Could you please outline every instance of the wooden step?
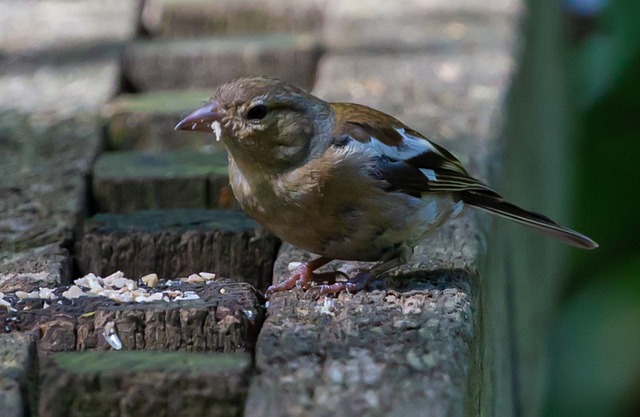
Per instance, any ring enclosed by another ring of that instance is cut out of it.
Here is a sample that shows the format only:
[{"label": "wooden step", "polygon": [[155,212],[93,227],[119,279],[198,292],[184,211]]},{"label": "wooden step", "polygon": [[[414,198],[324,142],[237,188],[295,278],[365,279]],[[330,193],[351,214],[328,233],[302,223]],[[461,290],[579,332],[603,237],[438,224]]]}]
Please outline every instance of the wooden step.
[{"label": "wooden step", "polygon": [[162,278],[173,279],[201,271],[213,272],[220,276],[246,282],[261,290],[270,285],[273,263],[278,245],[277,239],[267,233],[245,214],[236,210],[200,210],[178,209],[179,210],[138,211],[127,214],[99,214],[89,219],[85,225],[85,231],[78,245],[78,264],[81,274],[92,273],[105,276],[119,270],[129,277],[139,277],[154,272]]}]

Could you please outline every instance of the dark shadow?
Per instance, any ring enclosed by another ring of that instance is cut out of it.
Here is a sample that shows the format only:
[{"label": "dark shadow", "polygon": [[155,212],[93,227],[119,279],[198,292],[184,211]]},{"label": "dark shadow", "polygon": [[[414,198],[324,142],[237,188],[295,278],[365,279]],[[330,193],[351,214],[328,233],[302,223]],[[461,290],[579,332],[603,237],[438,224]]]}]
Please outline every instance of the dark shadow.
[{"label": "dark shadow", "polygon": [[[386,280],[377,280],[369,284],[372,288],[391,290],[403,293],[415,291],[455,289],[467,293],[471,293],[473,289],[474,274],[471,271],[463,269],[438,269],[433,271],[421,270],[386,278]],[[382,287],[375,287],[372,285],[379,285],[382,284]]]}]

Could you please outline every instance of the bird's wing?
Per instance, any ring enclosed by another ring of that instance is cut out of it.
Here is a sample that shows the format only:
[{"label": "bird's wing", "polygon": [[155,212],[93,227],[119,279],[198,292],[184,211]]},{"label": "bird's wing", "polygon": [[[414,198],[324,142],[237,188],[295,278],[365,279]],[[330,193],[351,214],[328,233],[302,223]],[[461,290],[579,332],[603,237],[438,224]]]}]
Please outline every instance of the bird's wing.
[{"label": "bird's wing", "polygon": [[375,163],[371,175],[381,180],[387,190],[404,193],[419,198],[425,193],[449,193],[468,204],[537,229],[573,246],[590,249],[597,247],[596,243],[586,236],[558,224],[544,215],[523,209],[507,201],[498,193],[482,182],[470,176],[458,159],[446,150],[391,116],[365,106],[347,103],[331,103],[336,116],[336,142],[345,147],[350,141],[355,141],[374,157]]},{"label": "bird's wing", "polygon": [[374,175],[386,181],[390,190],[405,192],[412,195],[418,195],[424,192],[440,192],[447,193],[471,190],[491,190],[485,184],[470,176],[458,159],[445,149],[429,140],[421,134],[389,115],[362,105],[347,103],[332,103],[336,118],[336,135],[343,144],[348,140],[353,140],[364,146],[366,150],[376,157],[376,167]]}]

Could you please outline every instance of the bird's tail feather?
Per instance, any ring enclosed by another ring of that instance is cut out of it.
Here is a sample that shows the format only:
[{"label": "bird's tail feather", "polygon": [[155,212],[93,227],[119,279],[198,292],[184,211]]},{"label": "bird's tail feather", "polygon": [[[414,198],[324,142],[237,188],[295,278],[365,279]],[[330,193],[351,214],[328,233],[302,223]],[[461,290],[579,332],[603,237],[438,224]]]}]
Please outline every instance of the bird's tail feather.
[{"label": "bird's tail feather", "polygon": [[506,201],[497,193],[487,190],[487,193],[470,191],[463,193],[462,198],[465,203],[511,220],[531,227],[572,246],[585,249],[594,249],[598,247],[598,244],[588,237],[580,233],[562,226],[545,216],[537,213],[526,210]]}]

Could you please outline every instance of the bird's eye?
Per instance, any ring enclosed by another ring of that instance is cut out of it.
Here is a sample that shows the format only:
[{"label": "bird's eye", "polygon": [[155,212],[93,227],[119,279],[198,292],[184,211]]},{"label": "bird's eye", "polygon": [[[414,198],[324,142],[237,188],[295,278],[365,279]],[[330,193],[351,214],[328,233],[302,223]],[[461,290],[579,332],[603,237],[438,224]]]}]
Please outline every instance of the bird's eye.
[{"label": "bird's eye", "polygon": [[249,108],[246,114],[247,119],[252,120],[259,120],[264,118],[267,114],[267,107],[262,104],[258,104],[254,106],[250,108]]}]

